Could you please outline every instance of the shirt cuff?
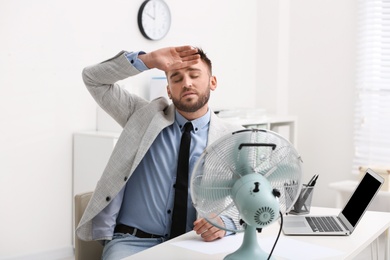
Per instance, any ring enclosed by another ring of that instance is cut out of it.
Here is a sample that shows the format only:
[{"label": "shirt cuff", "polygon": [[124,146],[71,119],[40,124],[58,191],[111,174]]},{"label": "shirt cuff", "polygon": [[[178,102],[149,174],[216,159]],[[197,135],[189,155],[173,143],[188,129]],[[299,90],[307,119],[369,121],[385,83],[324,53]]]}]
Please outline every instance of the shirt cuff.
[{"label": "shirt cuff", "polygon": [[125,52],[125,55],[129,62],[137,69],[142,72],[149,69],[143,62],[143,61],[138,58],[138,55],[141,54],[145,54],[145,52],[144,51],[140,51],[138,52],[133,52],[129,53]]},{"label": "shirt cuff", "polygon": [[224,215],[220,216],[225,225],[226,230],[227,229],[229,229],[224,231],[226,231],[225,236],[228,236],[234,234],[236,233],[229,230],[233,230],[234,230],[236,229],[236,225],[235,225],[233,220],[230,218],[226,216],[222,216]]}]

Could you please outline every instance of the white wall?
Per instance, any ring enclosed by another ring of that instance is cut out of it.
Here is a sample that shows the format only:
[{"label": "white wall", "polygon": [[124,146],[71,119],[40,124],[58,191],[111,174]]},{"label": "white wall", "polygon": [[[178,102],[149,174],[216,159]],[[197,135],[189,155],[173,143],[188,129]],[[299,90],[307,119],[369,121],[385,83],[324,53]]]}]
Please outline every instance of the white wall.
[{"label": "white wall", "polygon": [[[77,131],[95,129],[96,106],[83,85],[80,74],[83,67],[114,55],[122,49],[149,51],[163,46],[189,44],[203,47],[213,61],[219,85],[212,97],[212,105],[219,108],[231,103],[237,106],[254,106],[255,102],[256,58],[256,1],[252,0],[243,5],[239,2],[213,1],[166,0],[172,11],[172,27],[166,38],[155,43],[142,38],[137,25],[137,11],[143,0],[129,1],[94,1],[2,0],[0,4],[0,84],[2,92],[0,96],[1,115],[0,176],[0,203],[1,207],[0,222],[0,259],[6,259],[36,254],[55,250],[70,252],[72,240],[71,224],[72,214],[72,134]],[[125,83],[143,95],[151,77],[159,72],[152,71]],[[242,94],[237,95],[238,88]]]},{"label": "white wall", "polygon": [[314,174],[320,174],[313,199],[313,205],[334,206],[335,196],[334,191],[328,189],[328,183],[351,178],[353,150],[353,119],[355,95],[355,44],[357,1],[353,0],[333,0],[329,1],[313,0],[294,0],[294,5],[291,5],[290,16],[291,25],[290,29],[289,74],[289,112],[299,116],[298,123],[299,127],[298,138],[299,151],[304,161],[306,181]]},{"label": "white wall", "polygon": [[[157,42],[146,41],[139,32],[136,21],[137,11],[143,0],[129,1],[80,1],[76,2],[40,0],[2,0],[0,4],[0,85],[2,92],[0,96],[1,141],[0,150],[0,202],[2,206],[0,217],[0,259],[13,259],[21,256],[44,255],[54,251],[70,254],[72,239],[71,227],[72,211],[72,134],[77,131],[95,129],[96,106],[81,82],[81,71],[84,66],[101,61],[124,49],[149,51],[163,46],[189,44],[204,48],[213,61],[214,73],[218,78],[219,88],[213,93],[211,104],[214,108],[249,107],[265,107],[271,113],[293,114],[298,116],[298,149],[303,157],[306,178],[315,173],[321,174],[314,200],[317,205],[331,205],[333,196],[323,196],[329,182],[349,177],[352,154],[352,129],[354,53],[354,0],[296,0],[292,1],[256,0],[241,2],[217,0],[213,1],[167,0],[173,16],[172,27],[166,38]],[[150,77],[160,73],[153,70],[124,82],[139,95],[146,95]]]},{"label": "white wall", "polygon": [[313,199],[313,205],[326,206],[335,206],[335,193],[327,187],[329,183],[346,179],[352,179],[356,177],[351,175],[353,150],[353,116],[355,96],[355,49],[357,0],[340,0],[295,0],[293,1],[262,1],[258,6],[258,28],[257,103],[264,105],[270,112],[280,114],[289,114],[298,116],[298,135],[297,148],[303,159],[304,180],[308,181],[313,174],[320,174],[316,187]]}]

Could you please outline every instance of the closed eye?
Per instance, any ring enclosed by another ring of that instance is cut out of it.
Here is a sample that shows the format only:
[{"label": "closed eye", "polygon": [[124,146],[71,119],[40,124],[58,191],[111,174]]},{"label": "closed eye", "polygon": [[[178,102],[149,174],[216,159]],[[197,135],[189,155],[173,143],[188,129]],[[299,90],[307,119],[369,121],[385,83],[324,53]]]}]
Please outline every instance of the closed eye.
[{"label": "closed eye", "polygon": [[172,78],[172,81],[175,83],[177,83],[183,80],[183,77],[177,77],[179,76]]}]

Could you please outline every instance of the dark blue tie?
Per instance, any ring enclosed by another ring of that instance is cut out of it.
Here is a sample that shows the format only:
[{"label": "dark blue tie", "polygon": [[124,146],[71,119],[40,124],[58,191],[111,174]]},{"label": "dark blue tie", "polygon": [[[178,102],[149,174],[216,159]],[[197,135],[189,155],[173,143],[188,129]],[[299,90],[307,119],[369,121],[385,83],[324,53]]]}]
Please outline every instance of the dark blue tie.
[{"label": "dark blue tie", "polygon": [[188,176],[189,160],[191,137],[191,133],[190,133],[193,128],[192,122],[187,122],[184,126],[184,132],[181,139],[178,161],[177,174],[176,178],[174,206],[173,210],[171,231],[170,238],[173,238],[185,233],[186,231],[187,211],[188,189]]}]

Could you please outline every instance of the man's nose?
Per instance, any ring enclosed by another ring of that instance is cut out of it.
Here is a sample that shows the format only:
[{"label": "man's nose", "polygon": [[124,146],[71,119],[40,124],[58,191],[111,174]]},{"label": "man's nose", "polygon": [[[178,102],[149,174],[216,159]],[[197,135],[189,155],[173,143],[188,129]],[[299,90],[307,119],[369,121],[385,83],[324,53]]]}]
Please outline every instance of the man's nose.
[{"label": "man's nose", "polygon": [[184,77],[183,83],[183,87],[188,87],[186,88],[192,87],[192,79],[190,77],[186,76],[187,77]]}]

